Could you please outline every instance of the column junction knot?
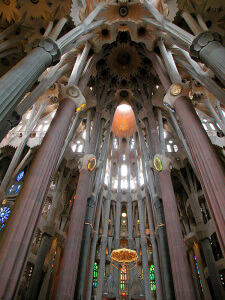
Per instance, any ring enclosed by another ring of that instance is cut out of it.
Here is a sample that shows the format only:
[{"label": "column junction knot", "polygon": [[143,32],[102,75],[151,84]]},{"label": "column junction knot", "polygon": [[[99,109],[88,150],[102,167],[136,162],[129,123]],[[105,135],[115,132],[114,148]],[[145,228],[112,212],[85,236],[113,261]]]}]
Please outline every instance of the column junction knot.
[{"label": "column junction knot", "polygon": [[93,229],[93,225],[90,223],[88,222],[86,222],[83,224],[88,225]]},{"label": "column junction knot", "polygon": [[67,84],[69,85],[61,85],[61,88],[59,93],[58,100],[60,101],[64,99],[68,98],[75,102],[76,106],[76,112],[80,110],[86,106],[86,100],[79,88],[78,86],[71,84]]},{"label": "column junction knot", "polygon": [[165,226],[165,224],[161,223],[157,226],[156,230],[160,229],[158,228],[161,227]]},{"label": "column junction knot", "polygon": [[210,43],[215,41],[219,42],[224,45],[224,42],[222,37],[219,33],[210,31],[206,31],[199,33],[194,39],[190,47],[190,53],[192,58],[196,60],[198,60],[200,57],[200,51]]},{"label": "column junction knot", "polygon": [[52,57],[52,65],[53,65],[57,64],[60,60],[61,56],[61,51],[58,45],[55,41],[50,38],[43,38],[40,42],[38,46],[39,47],[44,49],[45,51],[50,53]]},{"label": "column junction knot", "polygon": [[156,154],[154,157],[153,162],[155,169],[159,172],[163,170],[171,170],[172,168],[172,163],[170,159],[164,155],[162,154]]},{"label": "column junction knot", "polygon": [[182,96],[188,97],[189,99],[189,94],[191,90],[190,87],[188,80],[187,82],[183,83],[173,83],[168,90],[163,100],[165,106],[175,112],[174,108],[174,104],[176,100]]},{"label": "column junction knot", "polygon": [[78,168],[80,172],[82,169],[87,170],[91,172],[95,169],[96,165],[96,159],[94,155],[92,154],[86,154],[85,156],[81,158],[78,162]]}]

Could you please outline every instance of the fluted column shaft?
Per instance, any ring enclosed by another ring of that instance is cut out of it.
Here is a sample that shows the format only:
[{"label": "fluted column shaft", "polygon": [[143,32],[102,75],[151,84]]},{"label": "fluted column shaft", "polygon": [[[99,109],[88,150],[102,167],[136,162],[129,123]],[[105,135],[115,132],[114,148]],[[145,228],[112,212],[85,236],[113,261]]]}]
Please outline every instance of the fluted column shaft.
[{"label": "fluted column shaft", "polygon": [[52,267],[54,256],[56,251],[57,245],[58,242],[56,238],[54,238],[52,243],[51,247],[47,260],[47,268],[41,288],[38,299],[41,300],[47,300],[47,297],[48,289],[50,281],[50,277],[52,273]]},{"label": "fluted column shaft", "polygon": [[95,259],[96,251],[96,246],[98,239],[99,222],[100,222],[101,211],[103,196],[103,192],[101,192],[99,199],[99,203],[96,215],[95,227],[94,228],[94,233],[91,245],[89,263],[88,281],[87,284],[85,300],[90,300],[91,298],[92,285],[93,277],[93,271]]},{"label": "fluted column shaft", "polygon": [[179,117],[183,131],[196,167],[199,178],[210,212],[223,253],[225,256],[225,201],[224,203],[225,195],[225,173],[222,165],[218,158],[212,145],[194,109],[190,99],[186,97],[180,97],[174,102],[174,107]]},{"label": "fluted column shaft", "polygon": [[[92,173],[87,169],[81,169],[76,191],[76,198],[72,210],[70,223],[63,258],[59,278],[56,295],[56,299],[64,300],[69,299],[74,295],[77,272],[79,261],[79,257],[82,238],[83,229],[85,217],[86,206],[89,190],[89,185]],[[89,148],[89,154],[95,153],[98,131],[101,121],[101,111],[99,108],[96,112],[95,119],[93,126]]]},{"label": "fluted column shaft", "polygon": [[[13,111],[13,109],[19,102],[26,93],[32,86],[39,76],[51,65],[52,61],[52,55],[46,51],[42,48],[39,47],[35,49],[27,56],[15,66],[6,74],[1,78],[0,85],[0,103],[1,107],[0,118],[0,124],[2,125],[10,116]],[[18,117],[18,123],[20,118]],[[15,120],[15,126],[16,124],[16,118]]]},{"label": "fluted column shaft", "polygon": [[39,248],[37,257],[35,265],[29,285],[25,298],[26,300],[33,299],[35,300],[36,299],[40,281],[41,279],[42,272],[45,259],[48,249],[50,243],[51,235],[45,234],[43,234],[42,237],[40,248]]},{"label": "fluted column shaft", "polygon": [[[155,189],[154,183],[158,183],[154,180],[153,176],[152,171],[149,164],[149,156],[140,125],[137,116],[137,111],[134,109],[136,120],[136,124],[137,126],[140,143],[144,158],[146,167],[148,181],[147,182],[147,187],[151,196],[152,206],[153,207],[155,206],[156,215],[158,226],[158,230],[160,246],[164,279],[165,290],[167,299],[174,299],[174,292],[172,274],[170,262],[170,259],[168,243],[166,230],[165,226],[160,226],[165,223],[164,211],[162,201],[157,194],[161,193],[160,187],[158,184]],[[149,148],[152,156],[154,156],[154,147],[153,143],[149,143]],[[145,123],[147,129],[148,135],[149,140],[151,140],[150,132],[147,119]],[[156,268],[156,275],[159,283],[160,276]],[[155,174],[158,176],[158,173]],[[154,228],[153,233],[154,235]]]},{"label": "fluted column shaft", "polygon": [[[180,224],[179,215],[177,209],[176,201],[171,178],[170,171],[166,168],[159,172],[158,172],[163,201],[165,217],[169,248],[170,251],[171,265],[176,297],[178,299],[195,299],[195,296],[191,280],[190,274],[184,242],[181,228]],[[154,151],[157,155],[162,153],[156,124],[153,112],[150,105],[149,107],[145,107],[147,114],[151,136],[154,146]]]},{"label": "fluted column shaft", "polygon": [[28,250],[36,230],[37,224],[44,202],[45,197],[50,185],[55,169],[66,135],[71,120],[75,109],[75,103],[70,99],[64,99],[60,102],[59,107],[39,150],[38,151],[27,175],[25,181],[16,201],[15,205],[1,237],[1,246],[2,250],[0,254],[1,261],[0,270],[1,279],[0,284],[1,297],[4,299],[12,299],[15,295],[17,286],[26,262]]}]

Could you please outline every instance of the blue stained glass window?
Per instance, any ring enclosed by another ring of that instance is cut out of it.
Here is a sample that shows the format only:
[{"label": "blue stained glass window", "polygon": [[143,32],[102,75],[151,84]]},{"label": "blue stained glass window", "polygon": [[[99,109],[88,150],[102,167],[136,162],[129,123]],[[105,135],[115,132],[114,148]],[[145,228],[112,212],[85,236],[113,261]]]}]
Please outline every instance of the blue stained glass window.
[{"label": "blue stained glass window", "polygon": [[14,187],[14,185],[12,185],[9,190],[8,193],[11,193]]},{"label": "blue stained glass window", "polygon": [[6,207],[2,207],[0,210],[0,219],[1,223],[4,223],[8,218],[11,211],[10,208]]},{"label": "blue stained glass window", "polygon": [[21,171],[18,175],[16,179],[18,181],[19,181],[23,178],[24,174],[24,171]]},{"label": "blue stained glass window", "polygon": [[96,288],[97,287],[97,283],[98,271],[98,266],[96,262],[94,264],[93,281],[93,288]]},{"label": "blue stained glass window", "polygon": [[18,193],[21,187],[21,185],[18,185],[16,190],[15,193]]},{"label": "blue stained glass window", "polygon": [[153,263],[150,267],[150,276],[151,290],[156,290],[155,275],[154,266]]}]

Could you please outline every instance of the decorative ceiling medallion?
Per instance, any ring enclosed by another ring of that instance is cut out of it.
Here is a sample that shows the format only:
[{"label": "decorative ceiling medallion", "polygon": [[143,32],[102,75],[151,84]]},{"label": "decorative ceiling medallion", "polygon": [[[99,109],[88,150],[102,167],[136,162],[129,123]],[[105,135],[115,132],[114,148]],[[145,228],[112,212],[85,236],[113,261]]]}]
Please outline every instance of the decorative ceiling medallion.
[{"label": "decorative ceiling medallion", "polygon": [[154,159],[154,163],[153,161],[155,169],[159,172],[163,170],[163,166],[162,162],[160,158],[155,156]]},{"label": "decorative ceiling medallion", "polygon": [[96,159],[94,156],[90,158],[88,162],[87,167],[90,172],[94,170],[96,165]]},{"label": "decorative ceiling medallion", "polygon": [[0,3],[0,15],[2,15],[2,19],[5,20],[5,19],[9,22],[10,22],[16,18],[16,15],[18,15],[17,2],[16,0],[4,0],[3,3]]},{"label": "decorative ceiling medallion", "polygon": [[116,47],[112,50],[108,59],[108,63],[111,73],[113,76],[117,76],[117,75],[121,78],[127,78],[131,75],[135,75],[138,71],[138,67],[142,67],[141,66],[140,64],[141,60],[137,52],[136,48],[126,44],[122,44],[117,47]]},{"label": "decorative ceiling medallion", "polygon": [[180,84],[174,83],[176,84],[172,84],[170,88],[170,91],[171,95],[175,96],[179,95],[182,91],[182,86]]}]

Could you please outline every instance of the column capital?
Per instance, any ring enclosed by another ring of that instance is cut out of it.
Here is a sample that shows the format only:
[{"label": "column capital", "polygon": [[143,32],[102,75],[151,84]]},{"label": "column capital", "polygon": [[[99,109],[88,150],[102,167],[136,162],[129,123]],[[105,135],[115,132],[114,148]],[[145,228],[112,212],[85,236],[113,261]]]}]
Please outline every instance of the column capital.
[{"label": "column capital", "polygon": [[94,155],[92,154],[87,154],[78,161],[78,168],[80,172],[82,169],[87,170],[91,172],[95,169],[96,165],[96,159]]},{"label": "column capital", "polygon": [[220,42],[221,44],[225,44],[223,43],[223,39],[222,37],[219,33],[211,31],[205,31],[200,33],[196,36],[195,37],[190,47],[190,53],[192,58],[195,59],[195,60],[200,58],[200,51],[210,43],[214,41]]},{"label": "column capital", "polygon": [[58,100],[60,101],[67,98],[71,99],[76,105],[76,111],[78,111],[82,109],[82,108],[86,106],[86,102],[85,98],[80,90],[78,86],[71,84],[67,84],[69,85],[61,85],[61,88],[59,94]]},{"label": "column capital", "polygon": [[189,93],[191,89],[190,90],[189,82],[185,82],[187,83],[174,83],[171,85],[163,99],[164,105],[173,110],[174,110],[174,104],[176,100],[182,96],[185,96],[189,98]]},{"label": "column capital", "polygon": [[38,47],[42,48],[47,52],[51,54],[52,58],[52,65],[54,65],[59,62],[59,61],[61,57],[61,51],[58,45],[55,41],[50,38],[43,38],[40,42],[38,46]]}]

